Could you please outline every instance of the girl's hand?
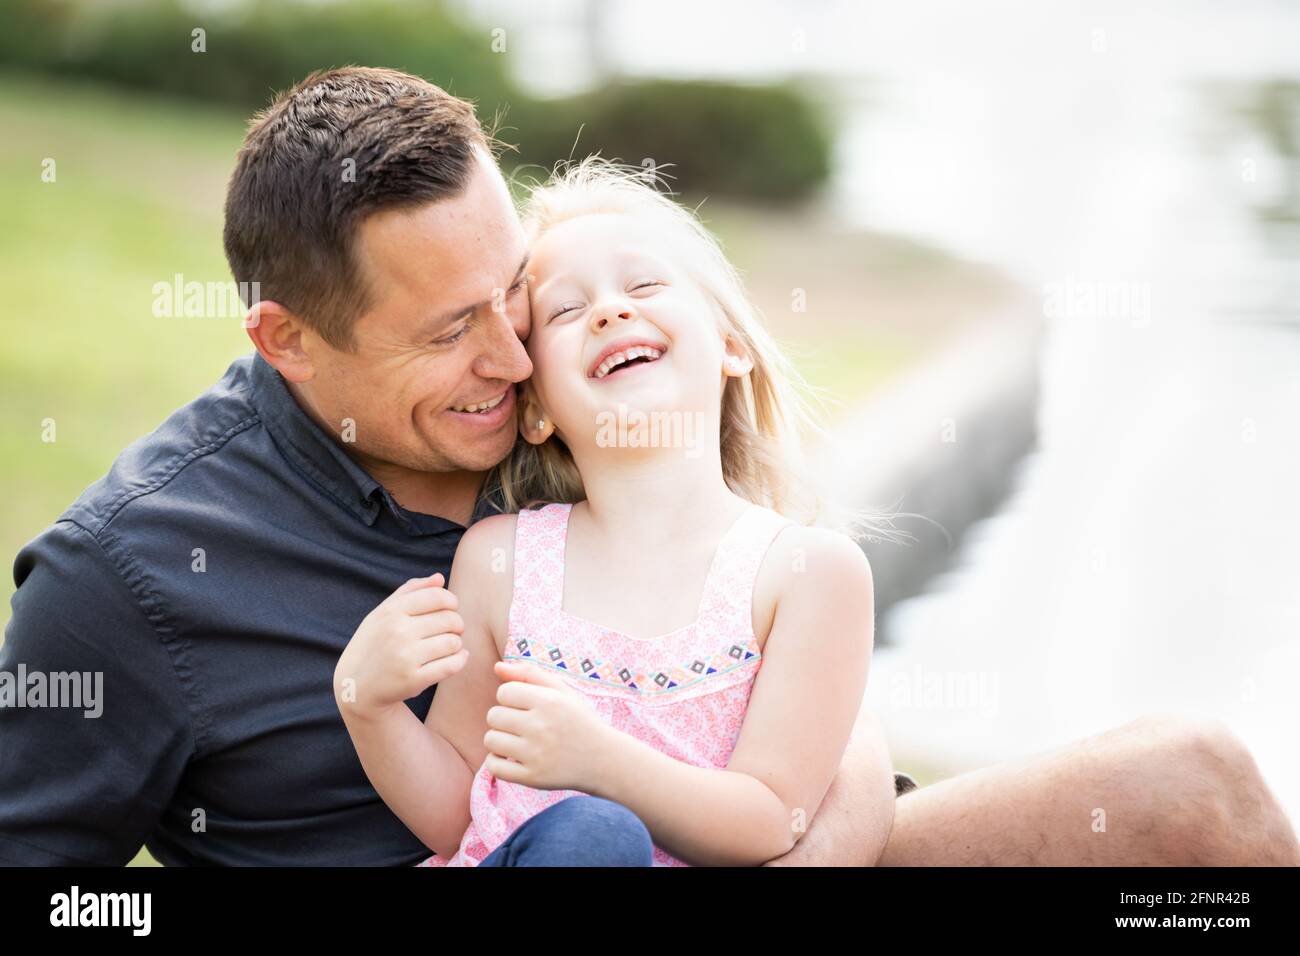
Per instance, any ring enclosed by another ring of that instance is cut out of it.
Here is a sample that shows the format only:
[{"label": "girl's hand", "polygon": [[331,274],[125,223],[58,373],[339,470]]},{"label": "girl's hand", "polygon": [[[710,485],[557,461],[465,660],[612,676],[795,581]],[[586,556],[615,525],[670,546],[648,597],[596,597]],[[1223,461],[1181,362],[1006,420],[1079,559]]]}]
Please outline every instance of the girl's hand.
[{"label": "girl's hand", "polygon": [[498,779],[546,790],[566,789],[589,790],[618,732],[602,720],[587,698],[542,667],[524,662],[496,662],[496,674],[503,682],[497,693],[498,705],[488,710],[484,744],[489,752],[484,765]]},{"label": "girl's hand", "polygon": [[440,574],[409,580],[373,610],[360,624],[336,665],[334,684],[336,699],[343,714],[364,717],[376,715],[421,693],[424,689],[461,671],[469,656],[460,643],[464,628],[456,597],[442,586],[445,578]]}]

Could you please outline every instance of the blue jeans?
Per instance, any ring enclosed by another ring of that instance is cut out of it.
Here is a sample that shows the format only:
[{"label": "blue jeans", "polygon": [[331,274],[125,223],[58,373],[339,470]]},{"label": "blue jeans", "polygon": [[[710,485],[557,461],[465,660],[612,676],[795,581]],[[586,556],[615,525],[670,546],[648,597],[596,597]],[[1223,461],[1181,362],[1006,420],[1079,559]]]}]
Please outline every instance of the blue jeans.
[{"label": "blue jeans", "polygon": [[596,797],[583,795],[569,797],[549,807],[525,821],[499,846],[482,861],[479,866],[510,867],[647,867],[652,865],[652,842],[646,827],[634,813],[619,803]]}]

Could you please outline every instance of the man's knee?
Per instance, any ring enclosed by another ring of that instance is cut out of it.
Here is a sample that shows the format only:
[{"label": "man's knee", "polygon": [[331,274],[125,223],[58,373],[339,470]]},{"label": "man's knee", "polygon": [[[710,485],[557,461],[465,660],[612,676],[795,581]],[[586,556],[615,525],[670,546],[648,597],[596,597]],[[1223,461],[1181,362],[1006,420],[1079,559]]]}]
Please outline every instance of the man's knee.
[{"label": "man's knee", "polygon": [[1225,793],[1253,788],[1262,783],[1258,768],[1247,747],[1225,723],[1219,720],[1164,713],[1145,715],[1129,724],[1128,728],[1141,735],[1144,745],[1144,758],[1169,765],[1190,779]]},{"label": "man's knee", "polygon": [[1295,838],[1284,813],[1271,794],[1250,751],[1241,740],[1223,721],[1163,713],[1144,716],[1124,727],[1140,743],[1131,770],[1150,786],[1154,801],[1147,830],[1164,834],[1163,855],[1173,862],[1236,865],[1255,863],[1295,862]]},{"label": "man's knee", "polygon": [[576,843],[570,866],[628,867],[651,866],[653,861],[653,845],[649,832],[638,816],[622,804],[593,796],[573,796],[553,805],[547,812],[570,833],[582,836]]}]

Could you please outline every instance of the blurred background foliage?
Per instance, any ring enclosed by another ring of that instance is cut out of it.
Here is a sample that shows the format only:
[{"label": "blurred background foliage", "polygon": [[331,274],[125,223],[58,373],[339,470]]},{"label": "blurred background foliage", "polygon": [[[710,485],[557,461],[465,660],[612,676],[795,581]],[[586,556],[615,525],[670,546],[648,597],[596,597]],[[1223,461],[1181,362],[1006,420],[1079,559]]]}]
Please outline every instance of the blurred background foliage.
[{"label": "blurred background foliage", "polygon": [[250,113],[316,69],[353,64],[392,67],[424,76],[455,94],[473,100],[486,123],[499,118],[500,138],[518,149],[501,157],[506,172],[519,165],[549,168],[557,161],[592,152],[634,163],[670,164],[674,190],[780,201],[805,198],[825,182],[830,172],[831,135],[811,101],[792,85],[624,79],[599,90],[569,98],[537,98],[516,87],[489,35],[466,25],[442,4],[373,0],[363,3],[324,4],[295,1],[202,8],[172,0],[102,3],[89,0],[0,0],[0,66],[68,78],[80,77],[138,89],[231,105]]}]

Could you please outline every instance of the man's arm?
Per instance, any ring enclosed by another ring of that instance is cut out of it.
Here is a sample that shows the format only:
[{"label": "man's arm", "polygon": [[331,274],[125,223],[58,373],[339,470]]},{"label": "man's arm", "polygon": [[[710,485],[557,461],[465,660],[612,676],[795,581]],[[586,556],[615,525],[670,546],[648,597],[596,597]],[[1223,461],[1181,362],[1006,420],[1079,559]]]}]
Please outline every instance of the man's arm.
[{"label": "man's arm", "polygon": [[[98,541],[78,525],[63,520],[21,550],[14,567],[16,590],[0,656],[0,863],[38,865],[123,865],[131,860],[158,823],[195,748],[189,710],[170,657],[151,621],[123,576],[123,565],[105,552]],[[44,701],[35,696],[42,682],[45,688]],[[82,697],[70,706],[74,688]]]},{"label": "man's arm", "polygon": [[890,836],[894,816],[895,794],[891,759],[882,725],[876,715],[863,705],[837,774],[804,836],[787,854],[763,864],[767,866],[874,866],[881,857]]}]

